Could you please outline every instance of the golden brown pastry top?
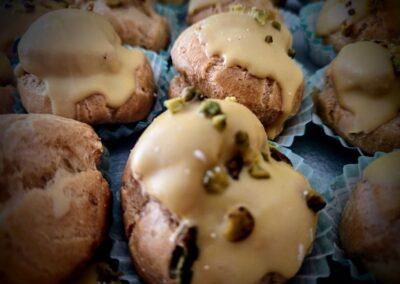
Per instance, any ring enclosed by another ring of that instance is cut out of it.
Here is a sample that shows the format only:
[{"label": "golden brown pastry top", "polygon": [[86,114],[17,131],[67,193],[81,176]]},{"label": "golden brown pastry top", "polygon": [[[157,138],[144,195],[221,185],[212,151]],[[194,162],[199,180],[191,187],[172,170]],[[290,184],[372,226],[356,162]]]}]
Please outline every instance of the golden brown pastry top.
[{"label": "golden brown pastry top", "polygon": [[355,118],[351,125],[347,125],[345,131],[349,133],[368,133],[387,122],[396,117],[400,108],[400,79],[396,77],[394,67],[391,60],[392,55],[389,50],[373,42],[358,42],[344,47],[332,64],[332,76],[334,85],[340,105],[354,114]]},{"label": "golden brown pastry top", "polygon": [[[284,162],[277,162],[270,156],[266,133],[262,125],[253,113],[241,104],[228,100],[212,100],[184,102],[182,98],[176,98],[167,102],[168,111],[159,116],[142,135],[132,152],[130,165],[133,177],[140,182],[141,186],[149,195],[158,200],[181,219],[182,224],[198,227],[197,244],[199,248],[199,257],[194,264],[193,283],[255,283],[271,272],[279,273],[286,278],[292,278],[298,270],[314,239],[317,218],[314,212],[307,207],[306,199],[313,191],[305,178]],[[239,166],[239,170],[235,170],[234,163]],[[177,236],[172,235],[171,243]]]},{"label": "golden brown pastry top", "polygon": [[48,13],[43,16],[33,23],[21,39],[18,50],[20,61],[19,69],[37,76],[46,83],[46,95],[50,98],[53,114],[74,118],[75,110],[75,104],[81,101],[90,95],[98,93],[104,96],[109,107],[116,108],[124,104],[135,91],[136,83],[134,73],[137,68],[144,63],[145,57],[142,51],[136,50],[129,50],[121,45],[120,39],[107,20],[91,12],[74,9],[63,9]]},{"label": "golden brown pastry top", "polygon": [[230,67],[235,66],[239,66],[247,70],[251,74],[259,78],[272,78],[278,82],[282,91],[283,110],[281,115],[267,131],[269,137],[276,137],[286,119],[290,116],[293,110],[295,102],[295,96],[303,82],[303,75],[301,69],[292,58],[288,54],[291,49],[292,43],[292,36],[287,28],[279,19],[275,19],[274,15],[264,11],[256,9],[253,9],[247,12],[242,11],[223,13],[209,17],[193,26],[193,28],[198,35],[200,42],[205,45],[207,57],[218,56],[224,59],[226,65]]}]

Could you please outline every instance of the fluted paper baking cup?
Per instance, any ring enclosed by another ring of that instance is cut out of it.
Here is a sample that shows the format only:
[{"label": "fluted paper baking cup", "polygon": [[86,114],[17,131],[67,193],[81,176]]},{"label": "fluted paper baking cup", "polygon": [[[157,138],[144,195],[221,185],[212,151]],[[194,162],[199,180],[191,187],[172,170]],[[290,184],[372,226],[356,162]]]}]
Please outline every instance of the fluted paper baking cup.
[{"label": "fluted paper baking cup", "polygon": [[171,35],[169,43],[167,49],[161,51],[160,54],[162,56],[168,61],[170,57],[170,52],[172,48],[174,43],[184,28],[184,25],[180,24],[182,23],[179,19],[180,15],[179,17],[180,12],[179,12],[178,8],[173,8],[172,6],[174,5],[165,5],[157,3],[154,8],[155,8],[156,12],[165,17],[167,20],[170,27]]},{"label": "fluted paper baking cup", "polygon": [[158,10],[160,6],[163,9],[169,9],[173,11],[177,16],[179,23],[182,23],[186,21],[186,17],[188,9],[188,3],[177,5],[171,4],[167,4],[157,3],[156,6]]},{"label": "fluted paper baking cup", "polygon": [[[315,72],[312,76],[311,75],[306,85],[305,92],[305,96],[310,97],[312,106],[313,107],[312,93],[316,90],[323,90],[325,82],[324,78],[326,71],[329,67],[325,67]],[[351,145],[340,136],[335,133],[334,131],[324,124],[322,120],[317,114],[314,109],[314,111],[312,114],[312,122],[317,125],[321,127],[326,135],[335,139],[340,142],[341,145],[346,148],[358,151],[359,154],[364,155],[363,151],[359,148]]]},{"label": "fluted paper baking cup", "polygon": [[[146,118],[135,123],[119,124],[106,124],[93,126],[100,138],[105,141],[117,139],[128,136],[136,132],[140,132],[150,124],[154,119],[157,116],[164,110],[163,102],[166,100],[170,81],[167,77],[168,71],[168,64],[163,57],[152,51],[142,49],[148,59],[153,71],[154,78],[157,89],[155,95],[155,100],[151,111]],[[15,92],[13,110],[16,113],[27,113],[21,102],[19,94]],[[129,45],[125,47],[132,49]]]},{"label": "fluted paper baking cup", "polygon": [[305,33],[306,38],[309,46],[309,56],[312,61],[318,66],[322,67],[328,64],[336,57],[336,53],[331,45],[326,45],[321,37],[316,37],[316,25],[318,17],[323,5],[323,2],[319,2],[317,3],[309,4],[303,7],[300,12],[300,23]]},{"label": "fluted paper baking cup", "polygon": [[[113,155],[110,160],[111,175],[112,179],[110,184],[113,194],[113,221],[110,232],[110,237],[113,242],[111,253],[111,258],[117,261],[119,266],[119,270],[123,273],[121,279],[133,284],[137,284],[141,283],[139,276],[136,273],[132,261],[127,241],[124,234],[123,223],[121,214],[120,195],[121,179],[129,154],[129,150],[122,153]],[[330,276],[330,271],[326,257],[333,253],[333,248],[329,240],[328,235],[331,230],[331,225],[328,216],[324,210],[319,213],[319,217],[315,241],[310,255],[306,257],[300,270],[292,281],[295,283],[308,283],[312,284],[316,282],[318,278],[324,278]],[[283,154],[289,158],[292,163],[294,168],[305,176],[313,187],[317,190],[320,189],[315,185],[319,182],[313,177],[313,169],[304,162],[303,158],[295,154],[291,150],[282,147],[272,142]],[[326,195],[322,191],[321,194]]]},{"label": "fluted paper baking cup", "polygon": [[331,223],[332,230],[328,237],[333,244],[333,250],[334,248],[332,259],[335,261],[348,268],[353,279],[363,281],[374,281],[374,278],[371,273],[361,270],[355,264],[352,260],[346,257],[345,253],[340,246],[340,241],[338,233],[338,227],[340,223],[342,212],[347,202],[352,191],[360,180],[362,180],[362,175],[364,170],[370,163],[386,154],[382,152],[377,152],[373,157],[359,156],[357,164],[350,164],[343,167],[343,174],[335,178],[330,187],[330,194],[328,194],[328,204],[326,210],[328,216]]}]

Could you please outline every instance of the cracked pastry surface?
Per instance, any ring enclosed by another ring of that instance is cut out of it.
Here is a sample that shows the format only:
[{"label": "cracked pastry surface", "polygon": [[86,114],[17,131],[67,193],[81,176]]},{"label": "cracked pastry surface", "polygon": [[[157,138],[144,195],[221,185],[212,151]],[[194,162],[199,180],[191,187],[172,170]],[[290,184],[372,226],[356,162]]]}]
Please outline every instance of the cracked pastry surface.
[{"label": "cracked pastry surface", "polygon": [[58,283],[64,281],[89,261],[98,246],[105,236],[110,196],[108,185],[97,167],[103,150],[100,140],[89,126],[73,120],[51,115],[39,115],[35,114],[23,115],[0,115],[0,247],[0,282],[5,283]]}]

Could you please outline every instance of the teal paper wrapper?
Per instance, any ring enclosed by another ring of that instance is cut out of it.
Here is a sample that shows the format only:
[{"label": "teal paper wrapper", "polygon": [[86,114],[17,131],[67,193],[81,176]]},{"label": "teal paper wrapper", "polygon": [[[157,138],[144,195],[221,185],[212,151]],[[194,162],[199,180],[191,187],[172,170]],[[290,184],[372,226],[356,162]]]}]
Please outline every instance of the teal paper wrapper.
[{"label": "teal paper wrapper", "polygon": [[343,167],[343,174],[334,179],[330,187],[329,197],[327,198],[328,204],[326,211],[331,223],[332,230],[329,236],[330,240],[333,244],[334,249],[332,259],[347,268],[350,272],[351,277],[355,280],[370,282],[375,282],[375,281],[371,273],[361,270],[354,264],[352,260],[346,257],[345,252],[341,249],[338,231],[338,227],[340,223],[342,212],[347,202],[352,191],[356,185],[362,178],[363,171],[371,162],[387,154],[378,151],[373,157],[359,156],[357,164],[350,164]]},{"label": "teal paper wrapper", "polygon": [[309,4],[302,8],[300,12],[300,23],[305,33],[306,38],[309,46],[309,56],[313,63],[321,67],[322,67],[328,64],[336,57],[336,53],[331,45],[324,44],[322,38],[316,36],[316,24],[318,17],[323,5],[323,2],[319,2],[317,3]]},{"label": "teal paper wrapper", "polygon": [[[111,186],[113,194],[113,222],[110,233],[110,237],[113,242],[111,253],[111,258],[117,261],[119,270],[123,273],[121,279],[133,284],[137,284],[142,283],[137,275],[133,266],[129,249],[123,230],[123,223],[121,215],[120,198],[121,177],[125,167],[126,162],[128,158],[126,153],[122,153],[114,156],[110,159],[111,168],[115,170],[110,173],[112,177]],[[330,276],[330,271],[327,260],[327,257],[333,253],[333,249],[332,244],[329,240],[328,235],[331,230],[331,223],[324,209],[319,214],[316,236],[313,248],[312,253],[306,257],[300,270],[296,276],[291,280],[295,283],[305,283],[310,284],[316,283],[317,279]],[[313,175],[313,169],[307,165],[301,157],[295,154],[290,150],[273,143],[281,152],[291,160],[294,168],[305,176],[313,187],[318,190],[317,186],[318,182]],[[321,192],[323,195],[327,193]]]}]

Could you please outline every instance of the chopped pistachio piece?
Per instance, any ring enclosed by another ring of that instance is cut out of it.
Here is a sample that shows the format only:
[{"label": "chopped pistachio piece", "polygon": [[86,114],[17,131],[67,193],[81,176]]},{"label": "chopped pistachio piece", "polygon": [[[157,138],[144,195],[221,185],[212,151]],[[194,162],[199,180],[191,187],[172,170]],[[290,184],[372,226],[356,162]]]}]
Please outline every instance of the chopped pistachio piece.
[{"label": "chopped pistachio piece", "polygon": [[170,111],[174,114],[182,110],[184,106],[185,102],[184,102],[183,98],[179,97],[177,98],[170,99],[164,102],[164,106]]},{"label": "chopped pistachio piece", "polygon": [[293,48],[289,48],[288,52],[288,56],[292,58],[294,58],[296,54],[295,50]]},{"label": "chopped pistachio piece", "polygon": [[229,185],[229,180],[228,175],[224,169],[218,166],[217,166],[212,169],[207,171],[206,172],[203,178],[203,184],[207,192],[213,194],[219,194],[225,191],[225,190]]},{"label": "chopped pistachio piece", "polygon": [[272,22],[272,27],[279,31],[281,30],[281,23],[275,20],[273,21]]},{"label": "chopped pistachio piece", "polygon": [[323,209],[326,205],[326,203],[322,196],[317,192],[311,189],[310,189],[304,192],[304,194],[306,199],[307,205],[312,211],[316,213]]},{"label": "chopped pistachio piece", "polygon": [[221,131],[225,129],[226,127],[226,122],[227,116],[224,114],[220,114],[215,116],[212,118],[212,123],[217,130]]},{"label": "chopped pistachio piece", "polygon": [[268,162],[269,160],[269,155],[268,151],[264,150],[262,150],[261,152],[262,158],[263,156],[264,161]]},{"label": "chopped pistachio piece", "polygon": [[212,117],[216,115],[221,114],[221,110],[220,106],[217,102],[209,100],[204,102],[200,105],[200,112],[204,114],[207,117]]},{"label": "chopped pistachio piece", "polygon": [[120,5],[121,4],[121,0],[106,0],[106,2],[107,6],[111,7],[115,7]]},{"label": "chopped pistachio piece", "polygon": [[243,5],[239,4],[233,4],[229,6],[229,10],[232,12],[240,13],[244,13],[245,11],[245,7]]},{"label": "chopped pistachio piece", "polygon": [[271,35],[267,35],[265,38],[265,42],[270,43],[274,42],[273,41],[273,37]]},{"label": "chopped pistachio piece", "polygon": [[265,25],[270,18],[271,15],[264,10],[258,9],[254,7],[253,7],[250,12],[250,15],[261,25]]},{"label": "chopped pistachio piece", "polygon": [[236,97],[232,96],[229,96],[225,98],[226,101],[237,102],[237,101]]},{"label": "chopped pistachio piece", "polygon": [[203,100],[204,98],[200,90],[194,87],[187,87],[182,91],[181,96],[185,102],[188,102],[194,100]]},{"label": "chopped pistachio piece", "polygon": [[226,222],[224,230],[224,236],[228,241],[233,242],[237,242],[242,241],[249,237],[254,229],[255,223],[254,217],[252,215],[245,207],[242,206],[234,209],[226,215]]},{"label": "chopped pistachio piece", "polygon": [[291,166],[293,166],[290,160],[290,159],[280,152],[276,146],[270,142],[269,141],[270,151],[270,156],[275,160],[279,162],[284,162],[290,165]]},{"label": "chopped pistachio piece", "polygon": [[250,166],[249,171],[249,173],[253,178],[258,179],[266,179],[270,178],[270,176],[269,172],[265,169],[258,163],[254,163]]},{"label": "chopped pistachio piece", "polygon": [[248,148],[250,144],[249,141],[249,136],[247,132],[242,131],[238,131],[235,135],[235,144],[241,148]]}]

